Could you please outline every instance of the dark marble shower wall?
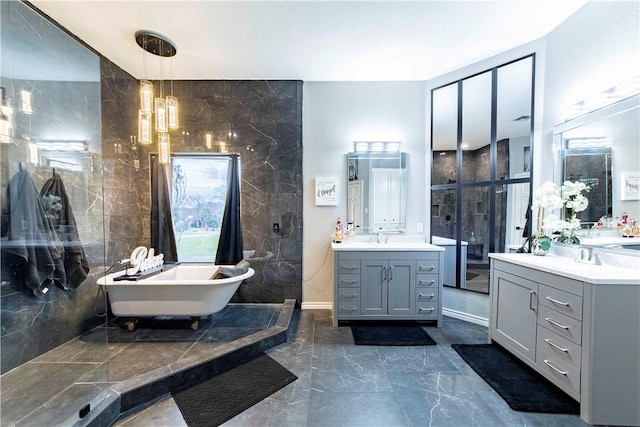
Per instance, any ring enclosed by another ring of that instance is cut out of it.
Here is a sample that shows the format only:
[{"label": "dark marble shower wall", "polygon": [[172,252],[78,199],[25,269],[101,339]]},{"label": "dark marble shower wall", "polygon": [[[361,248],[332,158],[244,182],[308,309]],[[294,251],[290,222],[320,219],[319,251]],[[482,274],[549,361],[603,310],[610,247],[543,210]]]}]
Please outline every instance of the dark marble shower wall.
[{"label": "dark marble shower wall", "polygon": [[[180,101],[180,129],[171,133],[171,153],[216,153],[220,151],[220,141],[226,143],[226,152],[239,152],[241,157],[241,195],[244,250],[255,250],[251,263],[257,274],[242,284],[232,302],[280,302],[287,298],[302,301],[302,81],[174,81],[173,91]],[[103,93],[105,193],[105,220],[108,231],[109,259],[115,260],[127,257],[135,246],[150,244],[149,153],[156,153],[156,144],[134,147],[129,140],[136,132],[138,102],[136,81],[107,61],[103,61]],[[208,132],[212,135],[213,145],[211,149],[206,148],[205,136]],[[281,234],[272,233],[272,223],[280,223]],[[170,87],[168,81],[164,86],[167,93]],[[135,160],[139,160],[139,169],[135,168]],[[154,82],[157,91],[159,83]]]}]

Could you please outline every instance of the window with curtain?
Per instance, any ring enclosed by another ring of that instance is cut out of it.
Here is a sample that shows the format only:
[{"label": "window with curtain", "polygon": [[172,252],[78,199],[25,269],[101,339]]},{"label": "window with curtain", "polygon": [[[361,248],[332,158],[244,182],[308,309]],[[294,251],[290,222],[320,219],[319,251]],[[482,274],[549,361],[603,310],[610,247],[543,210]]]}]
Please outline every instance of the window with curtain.
[{"label": "window with curtain", "polygon": [[179,262],[214,262],[219,240],[226,198],[227,175],[229,163],[229,155],[224,154],[216,155],[204,155],[172,154],[172,181],[171,212]]}]

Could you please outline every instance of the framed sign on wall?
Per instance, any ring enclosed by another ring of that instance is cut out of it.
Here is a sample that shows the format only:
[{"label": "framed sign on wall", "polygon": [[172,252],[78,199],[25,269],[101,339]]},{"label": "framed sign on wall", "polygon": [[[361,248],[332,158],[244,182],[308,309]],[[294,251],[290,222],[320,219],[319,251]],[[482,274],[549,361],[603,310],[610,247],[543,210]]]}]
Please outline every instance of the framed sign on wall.
[{"label": "framed sign on wall", "polygon": [[636,172],[623,172],[620,174],[621,178],[621,200],[640,200],[640,173]]},{"label": "framed sign on wall", "polygon": [[337,177],[315,177],[315,198],[317,206],[337,206]]}]

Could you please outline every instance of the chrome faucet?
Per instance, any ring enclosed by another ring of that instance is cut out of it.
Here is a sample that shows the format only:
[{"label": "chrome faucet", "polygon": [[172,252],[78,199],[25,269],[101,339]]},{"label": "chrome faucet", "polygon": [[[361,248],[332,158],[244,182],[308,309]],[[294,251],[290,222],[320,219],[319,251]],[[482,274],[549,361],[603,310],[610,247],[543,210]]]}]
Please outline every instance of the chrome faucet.
[{"label": "chrome faucet", "polygon": [[377,243],[386,243],[387,239],[382,233],[378,233],[377,236]]},{"label": "chrome faucet", "polygon": [[599,265],[601,264],[598,258],[596,253],[593,252],[593,248],[591,247],[580,246],[578,251],[580,251],[575,261],[590,264]]}]

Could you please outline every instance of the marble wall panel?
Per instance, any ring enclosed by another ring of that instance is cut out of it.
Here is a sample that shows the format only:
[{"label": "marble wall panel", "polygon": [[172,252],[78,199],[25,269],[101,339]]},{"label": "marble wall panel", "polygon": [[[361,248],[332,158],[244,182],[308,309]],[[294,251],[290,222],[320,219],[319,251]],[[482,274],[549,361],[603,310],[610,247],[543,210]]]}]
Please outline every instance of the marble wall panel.
[{"label": "marble wall panel", "polygon": [[[289,297],[301,303],[302,293],[302,113],[302,83],[298,81],[174,81],[173,94],[179,98],[181,128],[171,134],[172,153],[220,153],[220,140],[226,144],[226,152],[240,152],[242,174],[241,195],[244,248],[257,251],[250,261],[257,274],[244,283],[234,298],[233,302],[281,302]],[[149,154],[156,152],[155,145],[143,146],[137,143],[135,151],[127,142],[135,129],[137,113],[130,107],[118,107],[126,102],[137,108],[137,82],[126,75],[120,75],[113,65],[105,63],[103,67],[103,114],[105,122],[104,142],[105,198],[105,216],[110,261],[125,258],[134,247],[150,242],[149,229],[150,213]],[[206,133],[212,133],[214,144],[210,149],[205,144]],[[272,223],[280,223],[282,232],[278,235],[272,232]],[[121,153],[109,151],[114,144],[122,144]],[[135,158],[139,160],[139,170],[132,165]]]}]

